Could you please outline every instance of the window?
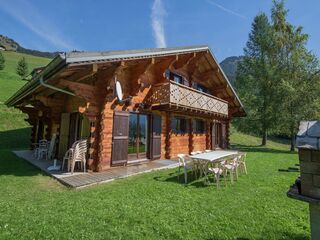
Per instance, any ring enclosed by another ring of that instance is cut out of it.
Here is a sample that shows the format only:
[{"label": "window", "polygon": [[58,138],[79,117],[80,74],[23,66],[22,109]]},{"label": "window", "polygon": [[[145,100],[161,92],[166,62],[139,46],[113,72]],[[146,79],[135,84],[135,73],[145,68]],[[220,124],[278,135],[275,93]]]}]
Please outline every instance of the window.
[{"label": "window", "polygon": [[171,128],[173,133],[182,134],[184,134],[188,132],[187,120],[185,118],[179,117],[173,117],[171,120]]},{"label": "window", "polygon": [[199,134],[204,134],[205,132],[205,122],[202,120],[194,119],[193,122],[193,132]]},{"label": "window", "polygon": [[185,81],[185,80],[182,76],[173,72],[169,70],[167,70],[166,73],[166,77],[171,80],[172,80],[177,83],[182,84],[186,84],[184,83],[188,81]]},{"label": "window", "polygon": [[178,83],[183,84],[183,78],[180,76],[175,74],[171,74],[173,75],[173,81]]},{"label": "window", "polygon": [[194,82],[193,82],[192,86],[193,88],[198,90],[199,91],[206,93],[208,93],[208,89],[201,84]]}]

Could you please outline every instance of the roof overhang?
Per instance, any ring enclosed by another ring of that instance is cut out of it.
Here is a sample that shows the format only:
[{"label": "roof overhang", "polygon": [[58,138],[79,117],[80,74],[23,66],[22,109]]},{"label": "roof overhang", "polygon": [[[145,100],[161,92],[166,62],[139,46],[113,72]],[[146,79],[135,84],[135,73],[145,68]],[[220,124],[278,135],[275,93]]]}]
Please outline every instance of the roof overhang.
[{"label": "roof overhang", "polygon": [[162,57],[192,53],[207,51],[217,67],[228,87],[231,90],[236,102],[239,107],[239,111],[235,112],[232,116],[247,116],[241,102],[235,91],[209,47],[205,45],[200,46],[196,46],[172,48],[159,48],[153,49],[131,50],[118,51],[96,52],[69,52],[60,54],[53,59],[41,72],[37,74],[4,103],[8,106],[16,106],[25,98],[42,86],[40,79],[44,82],[48,81],[56,73],[70,65],[86,65],[95,63],[116,62],[130,60],[158,57]]}]

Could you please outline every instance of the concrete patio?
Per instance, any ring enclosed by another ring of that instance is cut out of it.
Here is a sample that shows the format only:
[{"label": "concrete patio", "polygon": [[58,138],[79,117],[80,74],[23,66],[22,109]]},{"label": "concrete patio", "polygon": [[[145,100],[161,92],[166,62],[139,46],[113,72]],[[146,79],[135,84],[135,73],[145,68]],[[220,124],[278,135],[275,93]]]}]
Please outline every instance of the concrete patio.
[{"label": "concrete patio", "polygon": [[[77,188],[81,188],[94,185],[96,184],[109,182],[117,179],[124,178],[135,175],[149,172],[157,170],[168,169],[177,167],[178,165],[177,161],[171,160],[156,160],[136,165],[120,167],[116,167],[104,172],[75,172],[72,174],[68,172],[58,171],[50,171],[46,168],[53,165],[53,161],[48,161],[43,159],[39,160],[34,158],[33,151],[27,150],[23,150],[19,151],[13,151],[17,156],[27,161],[38,168],[68,187]],[[61,161],[56,164],[60,165]]]}]

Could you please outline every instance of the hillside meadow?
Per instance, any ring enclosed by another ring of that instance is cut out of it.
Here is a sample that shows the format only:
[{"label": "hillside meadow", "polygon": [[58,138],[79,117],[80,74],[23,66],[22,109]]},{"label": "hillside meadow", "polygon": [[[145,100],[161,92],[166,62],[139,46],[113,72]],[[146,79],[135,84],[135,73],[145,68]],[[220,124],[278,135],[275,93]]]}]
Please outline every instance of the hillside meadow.
[{"label": "hillside meadow", "polygon": [[42,66],[47,64],[50,60],[50,59],[38,57],[33,56],[9,51],[1,51],[6,61],[4,70],[0,70],[0,131],[11,130],[13,129],[27,127],[27,125],[23,119],[26,116],[19,111],[13,108],[8,109],[3,103],[16,91],[25,84],[26,84],[26,80],[21,80],[20,76],[16,74],[16,66],[18,61],[23,57],[25,57],[28,64],[29,72],[31,72],[33,68]]}]

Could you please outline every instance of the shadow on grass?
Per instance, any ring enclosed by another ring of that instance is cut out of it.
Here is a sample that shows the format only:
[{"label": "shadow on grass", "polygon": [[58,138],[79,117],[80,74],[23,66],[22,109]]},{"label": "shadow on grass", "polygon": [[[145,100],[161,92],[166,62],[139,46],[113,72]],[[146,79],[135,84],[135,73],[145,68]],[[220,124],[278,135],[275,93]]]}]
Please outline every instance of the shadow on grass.
[{"label": "shadow on grass", "polygon": [[10,149],[6,150],[0,149],[0,176],[3,175],[24,176],[33,176],[38,175],[47,176],[47,174],[43,172],[25,160],[16,156]]},{"label": "shadow on grass", "polygon": [[231,148],[237,150],[245,152],[257,152],[274,153],[281,153],[292,154],[296,154],[296,152],[293,152],[288,150],[272,149],[274,148],[263,147],[260,145],[249,145],[235,144],[231,144]]},{"label": "shadow on grass", "polygon": [[30,139],[30,128],[22,128],[20,129],[11,130],[5,131],[1,131],[0,134],[0,175],[26,176],[42,175],[46,175],[46,174],[25,160],[20,158],[15,155],[12,151],[16,149],[25,149],[29,147]]},{"label": "shadow on grass", "polygon": [[30,128],[23,128],[19,129],[5,131],[1,131],[0,134],[0,150],[2,149],[6,149],[10,150],[28,148],[30,143]]},{"label": "shadow on grass", "polygon": [[[152,178],[155,180],[161,182],[169,182],[183,185],[187,187],[205,188],[208,187],[216,187],[216,184],[211,176],[209,178],[210,183],[207,183],[206,179],[203,177],[201,178],[197,177],[196,178],[192,172],[188,172],[188,176],[187,180],[189,182],[186,184],[185,185],[184,174],[183,172],[179,174],[178,172],[174,172],[176,173],[171,173],[170,172],[169,177],[159,176]],[[224,186],[224,178],[220,179],[220,185],[221,187]]]}]

